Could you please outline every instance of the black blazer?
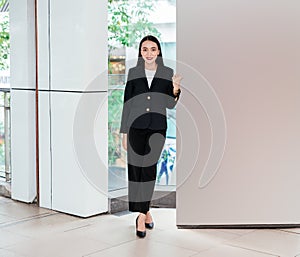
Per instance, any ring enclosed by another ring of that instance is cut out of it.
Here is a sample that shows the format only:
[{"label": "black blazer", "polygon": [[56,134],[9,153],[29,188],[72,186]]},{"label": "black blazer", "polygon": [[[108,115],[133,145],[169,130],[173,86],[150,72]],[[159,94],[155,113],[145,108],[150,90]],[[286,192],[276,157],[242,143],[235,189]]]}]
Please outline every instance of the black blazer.
[{"label": "black blazer", "polygon": [[173,84],[172,82],[173,70],[167,66],[158,65],[157,70],[152,81],[150,88],[149,87],[144,68],[144,66],[137,66],[129,70],[127,81],[124,94],[124,101],[120,131],[120,133],[128,133],[130,127],[141,129],[145,129],[162,130],[167,128],[166,108],[173,109],[177,102],[178,96],[173,95]]}]

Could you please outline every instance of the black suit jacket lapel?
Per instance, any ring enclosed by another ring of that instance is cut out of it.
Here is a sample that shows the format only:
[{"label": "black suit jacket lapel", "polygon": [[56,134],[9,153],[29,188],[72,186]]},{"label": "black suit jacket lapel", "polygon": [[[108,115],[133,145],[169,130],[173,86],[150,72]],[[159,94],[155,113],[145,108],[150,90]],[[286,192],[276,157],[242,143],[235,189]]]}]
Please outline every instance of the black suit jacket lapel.
[{"label": "black suit jacket lapel", "polygon": [[158,65],[157,69],[151,84],[150,89],[150,91],[162,76],[162,68]]},{"label": "black suit jacket lapel", "polygon": [[138,76],[143,83],[145,88],[147,89],[147,92],[149,90],[148,81],[146,77],[146,75],[144,67],[140,66],[139,68],[138,66]]}]

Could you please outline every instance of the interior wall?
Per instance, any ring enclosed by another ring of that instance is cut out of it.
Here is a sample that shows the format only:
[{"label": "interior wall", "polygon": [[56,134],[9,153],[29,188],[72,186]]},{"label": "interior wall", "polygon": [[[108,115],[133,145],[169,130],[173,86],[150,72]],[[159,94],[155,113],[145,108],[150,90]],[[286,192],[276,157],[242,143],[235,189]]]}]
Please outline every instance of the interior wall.
[{"label": "interior wall", "polygon": [[277,0],[255,0],[251,1],[235,0],[224,1],[220,0],[185,1],[177,0],[177,71],[184,76],[182,95],[177,110],[177,136],[178,140],[177,173],[177,225],[222,225],[251,224],[300,224],[300,207],[297,203],[300,192],[299,182],[300,176],[300,113],[300,2],[292,0],[285,1]]}]

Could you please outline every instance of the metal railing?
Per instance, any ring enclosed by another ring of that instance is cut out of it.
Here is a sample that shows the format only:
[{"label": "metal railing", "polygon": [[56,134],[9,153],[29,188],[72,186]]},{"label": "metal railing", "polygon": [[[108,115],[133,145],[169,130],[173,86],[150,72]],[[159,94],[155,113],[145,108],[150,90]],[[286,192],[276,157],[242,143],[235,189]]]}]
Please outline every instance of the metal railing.
[{"label": "metal railing", "polygon": [[11,181],[10,148],[10,89],[8,88],[0,88],[0,180],[2,181],[9,182]]}]

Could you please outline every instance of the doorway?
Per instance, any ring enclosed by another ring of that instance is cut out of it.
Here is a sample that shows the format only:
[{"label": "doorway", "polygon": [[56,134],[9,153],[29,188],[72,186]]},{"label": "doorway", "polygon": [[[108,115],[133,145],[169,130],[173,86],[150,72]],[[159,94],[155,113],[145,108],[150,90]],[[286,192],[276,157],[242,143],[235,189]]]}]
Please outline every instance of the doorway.
[{"label": "doorway", "polygon": [[[127,171],[126,152],[122,147],[122,139],[119,131],[121,118],[124,90],[129,68],[135,66],[138,54],[138,44],[141,38],[150,34],[155,36],[161,41],[162,52],[165,64],[175,70],[176,68],[176,0],[153,0],[145,2],[141,0],[129,1],[124,1],[108,0],[108,52],[109,59],[108,68],[108,160],[108,188],[110,203],[110,212],[117,212],[127,209]],[[152,204],[157,207],[175,207],[176,175],[176,109],[168,110],[167,116],[168,128],[166,138],[166,142],[159,161],[157,169],[157,179]]]}]

